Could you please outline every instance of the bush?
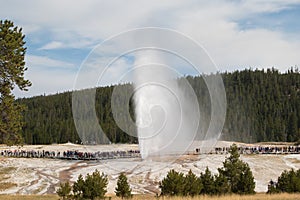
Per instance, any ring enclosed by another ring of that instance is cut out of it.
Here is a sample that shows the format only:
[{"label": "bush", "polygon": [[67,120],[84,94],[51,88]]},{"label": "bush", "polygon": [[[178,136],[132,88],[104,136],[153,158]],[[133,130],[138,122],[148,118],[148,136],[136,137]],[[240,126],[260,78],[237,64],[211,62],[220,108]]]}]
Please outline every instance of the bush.
[{"label": "bush", "polygon": [[224,175],[220,174],[216,175],[215,175],[214,181],[215,179],[215,189],[214,194],[217,195],[222,195],[230,193],[230,187],[229,183],[227,179]]},{"label": "bush", "polygon": [[267,193],[271,194],[274,193],[282,192],[291,193],[295,193],[300,192],[300,169],[296,171],[295,172],[293,168],[289,171],[286,170],[282,172],[282,173],[278,178],[277,184],[276,182],[272,182],[272,185],[270,180],[270,182]]},{"label": "bush", "polygon": [[229,184],[230,190],[232,193],[241,194],[254,194],[255,184],[253,175],[251,170],[248,164],[240,160],[237,146],[234,143],[230,148],[230,152],[229,150],[230,155],[223,163],[223,167],[218,169],[219,173],[227,179]]},{"label": "bush", "polygon": [[72,188],[69,182],[65,182],[67,183],[60,183],[60,188],[58,188],[58,190],[56,192],[60,198],[61,196],[63,200],[67,199],[72,196],[70,194],[70,193],[72,189]]},{"label": "bush", "polygon": [[187,196],[193,196],[198,195],[203,188],[203,186],[199,178],[190,170],[186,176],[184,178],[184,188],[183,195]]},{"label": "bush", "polygon": [[83,197],[83,192],[85,189],[84,190],[85,184],[85,182],[82,175],[80,174],[78,177],[77,181],[73,184],[73,191],[74,197],[75,199],[79,199]]},{"label": "bush", "polygon": [[123,198],[121,199],[126,198],[131,198],[132,196],[131,191],[132,191],[128,182],[127,179],[126,175],[123,173],[121,173],[118,178],[117,185],[117,187],[115,189],[116,196]]},{"label": "bush", "polygon": [[104,196],[107,191],[106,189],[108,182],[107,176],[102,173],[102,174],[97,170],[90,175],[88,173],[85,179],[85,186],[83,192],[83,198],[91,199],[92,200],[96,198],[104,198]]},{"label": "bush", "polygon": [[173,169],[168,172],[167,177],[164,178],[159,184],[159,186],[161,190],[161,195],[165,195],[174,196],[183,195],[184,187],[184,174],[178,172]]},{"label": "bush", "polygon": [[215,194],[215,181],[214,177],[208,167],[207,166],[205,172],[200,174],[200,182],[202,183],[203,187],[201,191],[200,190],[200,194],[212,195]]},{"label": "bush", "polygon": [[[90,175],[88,173],[84,180],[82,175],[80,174],[77,180],[73,185],[73,187],[70,186],[68,182],[64,184],[61,184],[60,188],[57,190],[57,194],[64,199],[68,198],[77,199],[89,199],[93,200],[97,198],[104,198],[104,196],[107,191],[106,189],[108,182],[107,176],[102,173],[102,174],[97,170]],[[70,193],[73,188],[73,195],[70,195]]]},{"label": "bush", "polygon": [[[207,167],[204,173],[201,173],[199,178],[190,170],[188,174],[185,176],[181,173],[177,172],[173,169],[168,172],[167,177],[165,177],[159,185],[162,195],[168,195],[172,196],[177,195],[186,195],[193,196],[198,194],[209,195],[221,195],[229,193],[244,194],[254,194],[255,184],[253,175],[250,168],[248,164],[239,159],[240,156],[236,145],[232,145],[229,150],[230,155],[223,163],[223,167],[218,169],[219,173],[218,175],[213,175]],[[299,174],[300,176],[300,169]]]}]

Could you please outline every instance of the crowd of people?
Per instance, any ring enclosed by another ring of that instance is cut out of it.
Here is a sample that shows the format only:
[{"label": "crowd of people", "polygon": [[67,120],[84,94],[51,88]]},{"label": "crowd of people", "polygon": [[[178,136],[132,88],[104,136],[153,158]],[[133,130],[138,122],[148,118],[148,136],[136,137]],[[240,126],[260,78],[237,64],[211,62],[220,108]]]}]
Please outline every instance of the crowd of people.
[{"label": "crowd of people", "polygon": [[[273,146],[242,146],[238,147],[239,153],[242,154],[300,154],[300,146],[275,146],[271,145]],[[229,152],[230,148],[231,147],[215,147],[214,150],[209,152],[211,154],[226,154]],[[195,150],[196,154],[201,154],[201,150],[200,148],[196,148]]]},{"label": "crowd of people", "polygon": [[114,151],[110,151],[84,152],[76,150],[69,150],[61,152],[62,151],[56,151],[34,150],[23,150],[17,149],[13,150],[9,149],[5,149],[0,151],[0,156],[6,157],[27,158],[51,158],[60,159],[81,160],[104,160],[108,159],[129,158],[136,158],[140,157],[140,151],[138,150],[130,150],[124,151],[126,150]]},{"label": "crowd of people", "polygon": [[[5,157],[28,158],[53,158],[58,159],[81,160],[104,160],[108,159],[129,158],[137,158],[141,157],[140,150],[127,150],[107,151],[87,152],[75,150],[59,151],[35,150],[10,149],[2,149],[0,152],[0,156]],[[240,154],[300,154],[300,146],[239,146],[238,149]],[[215,147],[214,150],[210,151],[209,154],[225,154],[229,153],[230,147]],[[201,149],[196,147],[195,152],[197,154],[202,154]]]}]

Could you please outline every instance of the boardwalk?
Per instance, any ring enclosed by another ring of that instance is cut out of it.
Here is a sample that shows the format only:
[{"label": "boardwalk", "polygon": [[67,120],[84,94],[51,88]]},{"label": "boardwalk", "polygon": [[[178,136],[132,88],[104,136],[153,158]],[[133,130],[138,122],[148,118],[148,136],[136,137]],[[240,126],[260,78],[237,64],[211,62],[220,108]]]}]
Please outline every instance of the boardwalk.
[{"label": "boardwalk", "polygon": [[[0,156],[4,157],[25,158],[48,158],[55,159],[78,160],[104,160],[113,159],[136,158],[141,158],[140,151],[136,149],[130,150],[117,150],[97,151],[91,152],[79,150],[66,150],[62,151],[48,150],[42,150],[32,149],[34,150],[26,149],[14,149],[9,148],[5,149],[0,149]],[[300,146],[286,145],[242,145],[238,147],[240,154],[300,154]],[[227,147],[216,147],[212,150],[205,154],[228,154],[230,147],[226,146]],[[197,155],[204,154],[201,150],[200,148],[195,148],[192,152],[190,151],[186,154],[193,154]]]},{"label": "boardwalk", "polygon": [[[240,154],[300,154],[300,146],[290,145],[285,146],[283,145],[277,145],[279,146],[271,145],[259,145],[255,146],[239,146],[238,149]],[[229,153],[229,151],[230,147],[215,147],[214,150],[210,151],[209,154],[225,154]],[[195,154],[200,154],[201,150],[200,148],[196,148],[195,150]]]},{"label": "boardwalk", "polygon": [[6,157],[23,158],[47,158],[58,159],[79,160],[104,160],[111,159],[132,158],[139,158],[140,154],[139,150],[116,151],[94,152],[85,152],[74,150],[62,151],[56,151],[34,150],[10,150],[12,149],[6,150],[6,149],[0,151],[0,156]]}]

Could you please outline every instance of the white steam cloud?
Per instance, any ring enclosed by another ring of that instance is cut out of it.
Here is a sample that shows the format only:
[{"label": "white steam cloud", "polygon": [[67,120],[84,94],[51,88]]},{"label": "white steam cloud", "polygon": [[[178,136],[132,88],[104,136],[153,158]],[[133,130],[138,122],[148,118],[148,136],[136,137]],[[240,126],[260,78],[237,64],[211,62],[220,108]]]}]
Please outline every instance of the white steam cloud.
[{"label": "white steam cloud", "polygon": [[177,72],[172,68],[165,65],[163,59],[153,50],[146,50],[136,54],[134,77],[134,83],[135,91],[134,95],[136,120],[139,142],[142,158],[146,158],[149,156],[161,156],[174,154],[179,155],[186,151],[193,141],[197,132],[200,114],[196,95],[186,80],[179,85]]}]

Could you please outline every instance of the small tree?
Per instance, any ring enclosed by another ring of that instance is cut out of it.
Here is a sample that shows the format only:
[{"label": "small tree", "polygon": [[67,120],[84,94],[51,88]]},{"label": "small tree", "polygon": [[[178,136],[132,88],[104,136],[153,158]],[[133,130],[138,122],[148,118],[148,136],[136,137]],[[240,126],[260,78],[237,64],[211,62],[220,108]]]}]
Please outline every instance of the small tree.
[{"label": "small tree", "polygon": [[286,170],[282,172],[282,173],[278,178],[278,183],[277,181],[276,189],[281,192],[285,192],[290,193],[300,192],[300,169],[296,171],[295,171],[292,169],[289,171]]},{"label": "small tree", "polygon": [[60,183],[60,188],[57,188],[59,189],[55,192],[59,195],[58,196],[62,197],[63,200],[68,199],[70,197],[70,193],[72,189],[72,188],[69,182],[65,182],[67,183]]},{"label": "small tree", "polygon": [[199,178],[190,170],[189,170],[188,174],[185,176],[184,181],[184,190],[183,194],[185,195],[194,196],[199,194],[203,187],[203,186]]},{"label": "small tree", "polygon": [[199,179],[203,186],[203,188],[200,193],[200,194],[204,194],[211,195],[215,194],[215,182],[214,177],[208,167],[206,167],[206,169],[204,173],[201,172],[200,177]]},{"label": "small tree", "polygon": [[123,198],[121,199],[126,198],[131,198],[132,196],[131,191],[132,191],[128,182],[126,175],[123,172],[119,175],[117,183],[117,187],[115,189],[116,196]]},{"label": "small tree", "polygon": [[83,193],[85,189],[84,190],[85,184],[85,182],[82,175],[80,174],[78,177],[77,181],[73,184],[73,191],[74,197],[75,199],[79,199],[83,197]]},{"label": "small tree", "polygon": [[159,184],[159,186],[161,190],[161,195],[168,195],[172,196],[179,195],[183,195],[184,187],[184,174],[178,172],[173,169],[168,172],[167,177],[164,178]]},{"label": "small tree", "polygon": [[253,175],[248,164],[249,163],[244,163],[242,170],[242,173],[241,171],[239,180],[238,189],[238,193],[241,194],[253,194],[255,193],[254,188],[255,190],[255,184]]},{"label": "small tree", "polygon": [[74,198],[77,199],[89,199],[93,200],[96,198],[104,198],[104,196],[107,191],[106,189],[108,182],[107,176],[102,173],[102,174],[97,170],[91,174],[87,174],[84,181],[82,174],[80,174],[76,182],[74,183],[73,188]]},{"label": "small tree", "polygon": [[85,181],[85,186],[83,192],[83,198],[85,198],[93,200],[96,198],[104,198],[104,196],[107,191],[106,189],[108,182],[107,176],[102,173],[102,174],[97,170],[91,175],[87,174]]},{"label": "small tree", "polygon": [[215,176],[215,194],[218,195],[223,195],[229,193],[230,193],[230,188],[229,183],[227,179],[224,175],[220,174],[216,175]]},{"label": "small tree", "polygon": [[277,183],[272,180],[271,179],[268,185],[268,189],[267,194],[275,194],[280,192],[278,188],[277,187]]},{"label": "small tree", "polygon": [[230,191],[234,193],[241,194],[254,194],[255,184],[253,175],[250,168],[248,164],[240,160],[240,156],[238,152],[238,147],[234,144],[230,147],[229,151],[230,155],[223,163],[223,168],[218,168],[219,174],[220,174],[224,176],[228,181],[230,187]]}]

